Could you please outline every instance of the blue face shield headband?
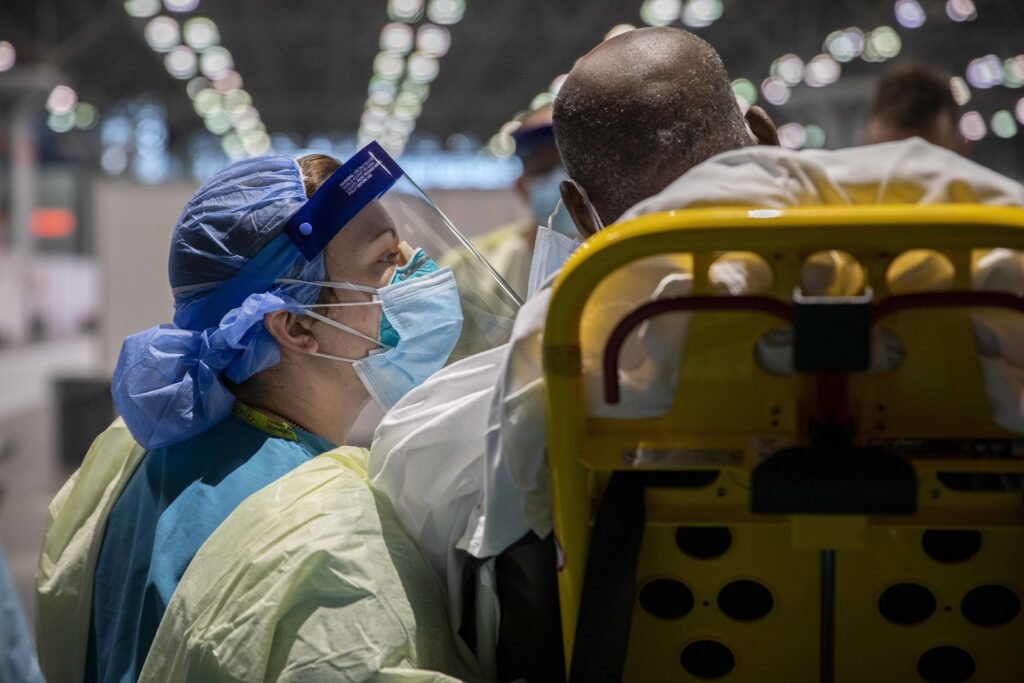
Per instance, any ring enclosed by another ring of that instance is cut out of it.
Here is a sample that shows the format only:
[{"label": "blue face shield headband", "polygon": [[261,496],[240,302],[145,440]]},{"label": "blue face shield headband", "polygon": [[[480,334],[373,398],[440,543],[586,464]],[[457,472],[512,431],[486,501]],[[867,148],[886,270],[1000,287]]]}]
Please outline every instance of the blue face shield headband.
[{"label": "blue face shield headband", "polygon": [[173,322],[181,328],[202,329],[216,325],[227,312],[241,305],[251,294],[269,289],[276,279],[288,271],[299,257],[312,262],[340,230],[371,202],[380,198],[404,176],[402,169],[376,142],[372,142],[358,152],[324,182],[307,203],[289,218],[282,232],[268,244],[233,277],[220,284],[217,289],[200,301],[198,306],[184,306],[177,309]]}]

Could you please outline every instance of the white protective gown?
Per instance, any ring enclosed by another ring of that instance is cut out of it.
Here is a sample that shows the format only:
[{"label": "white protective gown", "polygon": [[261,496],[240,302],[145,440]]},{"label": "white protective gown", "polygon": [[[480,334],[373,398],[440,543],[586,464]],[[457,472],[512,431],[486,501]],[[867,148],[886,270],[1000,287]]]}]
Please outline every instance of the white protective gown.
[{"label": "white protective gown", "polygon": [[[544,453],[546,442],[541,340],[551,289],[536,293],[519,312],[510,344],[446,367],[410,393],[387,414],[377,430],[371,451],[370,472],[374,486],[395,502],[399,518],[449,589],[450,614],[457,615],[464,558],[459,549],[481,558],[493,557],[531,531],[542,537],[551,532],[550,499]],[[837,151],[792,151],[767,147],[753,147],[722,154],[692,169],[657,195],[635,206],[621,220],[668,210],[715,206],[778,208],[808,205],[978,203],[1002,206],[1024,206],[1024,186],[942,148],[916,139]],[[672,404],[679,361],[678,347],[664,339],[683,340],[686,316],[666,316],[648,328],[648,339],[660,341],[624,352],[623,400],[615,407],[601,401],[599,369],[585,359],[591,413],[612,417],[660,415]],[[1024,328],[1018,318],[992,324],[991,354],[982,358],[995,420],[1005,427],[1024,432]],[[670,263],[654,264],[647,275],[632,268],[626,281],[614,283],[617,304],[591,315],[592,333],[603,339],[626,311],[652,298],[686,293],[691,279]],[[1024,261],[1018,253],[997,250],[985,264],[975,285],[1024,292]],[[720,285],[737,292],[748,278],[741,267],[722,272]]]}]

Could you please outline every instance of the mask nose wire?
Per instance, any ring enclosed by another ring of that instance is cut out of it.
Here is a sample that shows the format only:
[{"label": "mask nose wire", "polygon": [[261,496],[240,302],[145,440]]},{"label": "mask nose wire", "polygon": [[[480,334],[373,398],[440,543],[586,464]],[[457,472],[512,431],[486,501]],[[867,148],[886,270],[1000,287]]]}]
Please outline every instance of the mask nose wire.
[{"label": "mask nose wire", "polygon": [[564,206],[563,202],[561,198],[559,198],[553,210],[549,215],[547,219],[547,228],[553,230],[552,225],[554,218],[558,212],[560,208]]}]

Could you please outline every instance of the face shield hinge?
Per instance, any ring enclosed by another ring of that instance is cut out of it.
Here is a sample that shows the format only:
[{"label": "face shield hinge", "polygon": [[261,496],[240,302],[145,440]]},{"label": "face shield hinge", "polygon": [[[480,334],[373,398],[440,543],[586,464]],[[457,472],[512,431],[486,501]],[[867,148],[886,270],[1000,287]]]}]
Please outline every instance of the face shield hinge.
[{"label": "face shield hinge", "polygon": [[579,345],[559,345],[544,348],[543,364],[546,373],[564,376],[578,376],[582,374],[581,352]]}]

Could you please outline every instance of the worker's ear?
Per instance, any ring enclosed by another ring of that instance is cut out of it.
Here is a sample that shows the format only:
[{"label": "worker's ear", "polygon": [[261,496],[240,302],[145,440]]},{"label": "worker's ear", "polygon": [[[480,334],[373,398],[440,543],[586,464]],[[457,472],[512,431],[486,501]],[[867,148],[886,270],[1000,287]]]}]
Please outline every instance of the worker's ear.
[{"label": "worker's ear", "polygon": [[312,332],[312,327],[316,321],[310,317],[289,312],[285,310],[279,310],[265,314],[263,322],[265,328],[282,349],[290,350],[298,353],[309,354],[319,351],[319,344]]},{"label": "worker's ear", "polygon": [[760,106],[751,106],[745,114],[745,120],[757,144],[762,145],[779,146],[779,139],[777,130],[773,122],[767,113]]},{"label": "worker's ear", "polygon": [[593,217],[584,198],[575,183],[567,181],[561,181],[560,188],[562,202],[569,213],[580,235],[584,240],[599,230],[601,226],[595,225]]}]

